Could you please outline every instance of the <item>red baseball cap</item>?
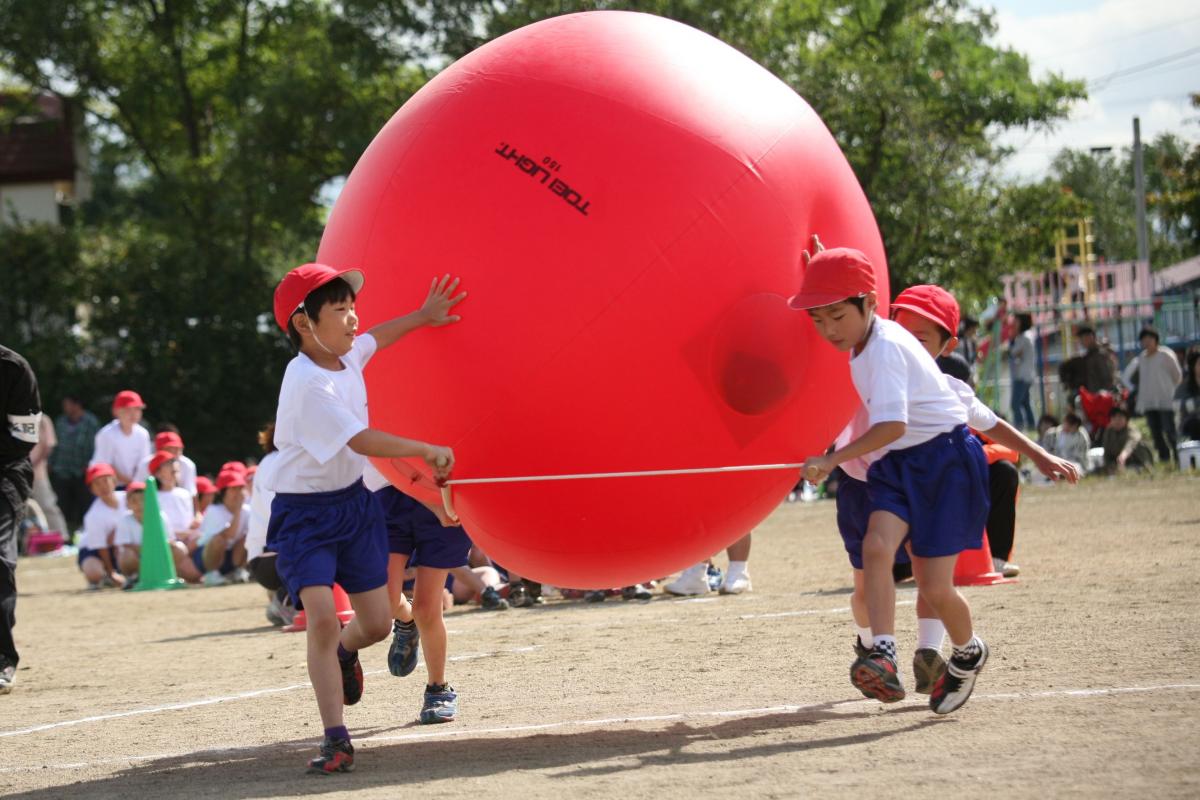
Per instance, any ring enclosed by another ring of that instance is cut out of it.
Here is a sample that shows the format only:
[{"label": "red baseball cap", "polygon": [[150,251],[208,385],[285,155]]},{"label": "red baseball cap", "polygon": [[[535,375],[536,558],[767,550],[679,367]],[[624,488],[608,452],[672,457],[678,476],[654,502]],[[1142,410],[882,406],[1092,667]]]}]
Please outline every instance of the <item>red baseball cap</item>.
[{"label": "red baseball cap", "polygon": [[316,263],[307,263],[288,272],[274,291],[274,314],[278,325],[286,332],[289,320],[298,311],[308,294],[323,285],[339,277],[345,278],[356,294],[361,291],[365,278],[363,273],[356,269],[346,269],[340,270],[327,265]]},{"label": "red baseball cap", "polygon": [[115,396],[112,407],[114,410],[125,408],[146,408],[145,404],[140,396],[137,392],[130,390],[122,390]]},{"label": "red baseball cap", "polygon": [[245,464],[240,461],[231,461],[223,463],[219,471],[220,472],[234,471],[244,475],[247,469]]},{"label": "red baseball cap", "polygon": [[816,253],[807,265],[800,291],[788,301],[792,309],[809,309],[833,304],[850,298],[864,295],[876,290],[875,271],[869,259],[860,251],[850,248],[833,248]]},{"label": "red baseball cap", "polygon": [[156,450],[162,450],[168,447],[176,447],[183,448],[183,441],[179,434],[172,431],[164,431],[157,434],[154,441]]},{"label": "red baseball cap", "polygon": [[100,477],[116,475],[114,468],[107,463],[99,462],[88,467],[85,474],[85,484],[89,485],[96,479]]},{"label": "red baseball cap", "polygon": [[206,476],[202,475],[196,477],[196,490],[198,495],[216,494],[217,488],[213,481]]},{"label": "red baseball cap", "polygon": [[217,477],[216,486],[217,490],[222,490],[232,487],[242,487],[246,486],[245,474],[237,471],[230,470],[220,472]]},{"label": "red baseball cap", "polygon": [[897,310],[905,309],[917,314],[933,322],[948,332],[950,336],[957,336],[960,318],[960,309],[956,300],[947,290],[935,285],[917,285],[905,289],[890,306],[893,319]]},{"label": "red baseball cap", "polygon": [[158,450],[149,463],[149,471],[150,475],[154,475],[160,467],[167,463],[176,459],[176,455],[164,450]]},{"label": "red baseball cap", "polygon": [[146,484],[141,481],[134,481],[127,484],[125,489],[126,493],[138,492],[146,490]]},{"label": "red baseball cap", "polygon": [[258,469],[258,465],[253,465],[248,467],[245,473],[247,477],[251,477],[255,475]]}]

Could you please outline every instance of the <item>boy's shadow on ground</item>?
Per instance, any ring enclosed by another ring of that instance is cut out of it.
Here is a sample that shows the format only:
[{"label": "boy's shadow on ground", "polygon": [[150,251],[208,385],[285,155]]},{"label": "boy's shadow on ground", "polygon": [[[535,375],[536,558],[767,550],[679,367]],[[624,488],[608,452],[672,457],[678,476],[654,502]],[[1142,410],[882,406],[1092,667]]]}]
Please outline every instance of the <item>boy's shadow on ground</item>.
[{"label": "boy's shadow on ground", "polygon": [[[180,797],[264,798],[285,794],[310,794],[384,787],[466,778],[498,778],[517,771],[547,771],[550,778],[606,776],[637,769],[743,760],[866,744],[945,722],[944,718],[929,716],[865,733],[819,736],[822,724],[874,718],[880,723],[915,712],[929,714],[923,706],[906,706],[889,712],[837,710],[846,703],[828,703],[796,712],[738,718],[710,724],[703,721],[679,721],[664,729],[646,730],[617,725],[564,732],[474,736],[464,729],[462,736],[359,745],[353,775],[305,776],[302,764],[316,752],[313,741],[294,741],[245,749],[208,751],[136,764],[104,778],[9,795],[22,800],[56,800],[65,796],[85,796],[89,798]],[[759,742],[760,735],[791,732],[786,741]],[[723,741],[722,747],[689,748],[690,744]],[[362,731],[360,737],[386,736],[389,730]]]}]

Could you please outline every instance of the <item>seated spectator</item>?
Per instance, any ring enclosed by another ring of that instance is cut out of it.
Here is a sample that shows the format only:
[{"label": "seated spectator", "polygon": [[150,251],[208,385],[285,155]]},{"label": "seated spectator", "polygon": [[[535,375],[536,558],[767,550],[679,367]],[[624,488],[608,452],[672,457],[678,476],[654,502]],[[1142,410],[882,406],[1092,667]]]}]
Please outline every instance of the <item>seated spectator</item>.
[{"label": "seated spectator", "polygon": [[1038,444],[1048,451],[1053,453],[1054,436],[1048,434],[1051,430],[1057,428],[1060,424],[1058,418],[1050,414],[1043,414],[1039,419],[1037,428],[1038,432]]},{"label": "seated spectator", "polygon": [[203,573],[206,585],[218,585],[227,581],[244,582],[247,578],[244,567],[247,561],[246,537],[251,514],[246,502],[246,480],[244,475],[235,471],[228,471],[218,475],[217,483],[218,493],[217,501],[206,512],[202,525],[198,546],[192,555],[195,566]]},{"label": "seated spectator", "polygon": [[[145,485],[135,482],[125,487],[127,511],[118,522],[115,542],[118,547],[118,560],[120,569],[127,579],[127,588],[132,587],[136,582],[140,567],[140,560],[143,538]],[[169,522],[159,512],[178,577],[193,583],[199,582],[202,576],[195,567],[184,544],[176,540],[170,529]]]},{"label": "seated spectator", "polygon": [[214,501],[217,491],[216,485],[211,479],[204,475],[199,475],[196,479],[196,494],[195,498],[196,508],[196,513],[202,517]]},{"label": "seated spectator", "polygon": [[1107,474],[1115,474],[1128,468],[1147,469],[1152,465],[1154,460],[1152,452],[1142,440],[1140,432],[1129,424],[1129,413],[1124,407],[1118,406],[1111,410],[1109,423],[1102,437],[1102,444],[1104,451],[1104,469]]},{"label": "seated spectator", "polygon": [[1178,428],[1182,439],[1200,441],[1200,345],[1196,345],[1189,349],[1186,359],[1186,373],[1176,392],[1174,400],[1178,417]]},{"label": "seated spectator", "polygon": [[79,544],[78,565],[88,582],[88,588],[93,590],[108,586],[122,588],[126,581],[118,569],[117,549],[115,543],[118,523],[126,511],[125,492],[115,492],[116,480],[115,472],[109,464],[96,464],[89,467],[85,476],[87,484],[95,499],[83,517],[83,533]]},{"label": "seated spectator", "polygon": [[199,519],[195,512],[193,498],[189,492],[178,485],[178,460],[169,451],[158,451],[150,463],[150,473],[157,480],[158,490],[157,494],[160,510],[169,522],[170,530],[177,539],[187,546],[190,554],[196,549],[199,537]]},{"label": "seated spectator", "polygon": [[1062,425],[1051,429],[1047,433],[1046,438],[1049,443],[1048,450],[1054,455],[1075,464],[1082,475],[1085,471],[1088,460],[1087,456],[1090,445],[1090,440],[1087,434],[1082,429],[1082,419],[1072,411],[1064,416]]},{"label": "seated spectator", "polygon": [[176,427],[169,423],[163,423],[154,439],[154,452],[142,459],[134,480],[143,481],[151,474],[150,462],[158,452],[166,451],[175,457],[178,467],[178,484],[194,497],[197,492],[197,469],[195,463],[183,454],[184,450],[183,441]]}]

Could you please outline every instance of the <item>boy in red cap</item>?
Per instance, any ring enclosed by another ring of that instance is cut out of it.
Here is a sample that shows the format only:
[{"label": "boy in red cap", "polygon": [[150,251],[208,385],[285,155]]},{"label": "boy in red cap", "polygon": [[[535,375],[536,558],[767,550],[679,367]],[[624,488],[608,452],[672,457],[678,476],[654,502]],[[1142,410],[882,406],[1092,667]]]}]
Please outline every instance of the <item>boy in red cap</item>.
[{"label": "boy in red cap", "polygon": [[232,578],[233,582],[244,582],[243,571],[247,560],[246,537],[250,515],[247,503],[247,483],[245,475],[235,470],[229,470],[219,473],[216,484],[218,491],[217,501],[206,512],[201,526],[198,546],[192,556],[197,569],[205,575],[205,583],[209,585],[222,583]]},{"label": "boy in red cap", "polygon": [[[135,482],[126,486],[125,495],[127,511],[118,522],[114,542],[118,547],[118,558],[121,571],[127,578],[126,589],[135,586],[140,566],[140,554],[143,538],[145,483]],[[200,576],[193,565],[185,545],[177,540],[170,528],[166,518],[160,510],[160,516],[178,576],[190,582],[197,582]]]},{"label": "boy in red cap", "polygon": [[131,390],[122,390],[115,396],[112,407],[113,420],[100,429],[95,436],[95,444],[91,464],[108,463],[115,469],[119,489],[135,480],[138,467],[143,460],[147,460],[153,456],[149,432],[140,424],[145,406],[139,394]]},{"label": "boy in red cap", "polygon": [[894,634],[895,592],[892,570],[897,550],[908,540],[919,591],[946,626],[953,646],[953,656],[930,696],[930,709],[939,714],[951,713],[966,702],[988,657],[988,646],[974,634],[969,606],[953,586],[953,572],[959,551],[980,547],[988,507],[986,459],[978,440],[968,432],[966,409],[930,356],[911,335],[896,323],[876,316],[875,270],[864,253],[844,247],[818,252],[808,263],[800,292],[789,301],[792,308],[807,309],[820,335],[841,351],[849,352],[851,376],[867,415],[867,431],[830,454],[808,458],[803,477],[816,483],[842,463],[882,451],[866,473],[870,514],[862,546],[864,587],[874,647],[851,666],[852,683],[866,695],[887,702],[896,702],[906,696],[899,675]]},{"label": "boy in red cap", "polygon": [[[959,306],[953,295],[937,285],[917,285],[904,290],[890,306],[893,319],[912,334],[927,352],[936,359],[955,351],[959,341],[952,331],[958,330]],[[979,400],[971,386],[958,378],[947,374],[947,381],[967,409],[970,428],[986,435],[989,440],[1024,455],[1045,475],[1053,481],[1063,479],[1076,484],[1079,476],[1077,467],[1069,461],[1052,455],[997,415]],[[1016,486],[1019,479],[1012,463],[1002,459],[989,464],[989,484],[990,506],[987,526],[995,570],[1014,575],[1018,568],[1008,563],[1015,527]]]},{"label": "boy in red cap", "polygon": [[118,559],[115,538],[118,523],[126,512],[125,493],[116,491],[116,475],[111,465],[100,463],[88,467],[84,480],[95,498],[83,516],[83,534],[79,542],[78,565],[88,581],[89,589],[98,589],[106,585],[122,588],[126,581],[117,568]]},{"label": "boy in red cap", "polygon": [[[323,775],[353,769],[353,750],[343,716],[343,707],[360,701],[363,681],[357,650],[384,639],[392,630],[392,610],[388,595],[388,538],[380,506],[361,480],[368,457],[423,459],[440,479],[448,475],[454,461],[451,449],[396,436],[369,427],[363,369],[374,353],[419,327],[447,325],[460,319],[449,312],[466,294],[453,295],[459,282],[447,276],[434,280],[421,309],[357,334],[356,298],[365,278],[359,270],[339,270],[322,264],[306,264],[287,273],[274,293],[275,318],[299,352],[286,369],[280,392],[274,439],[279,452],[267,488],[276,493],[271,506],[266,547],[276,552],[276,568],[293,598],[299,598],[307,613],[308,669],[325,731],[319,756],[309,762],[309,772]],[[332,590],[335,581],[346,590],[356,615],[343,630],[336,615]]]}]

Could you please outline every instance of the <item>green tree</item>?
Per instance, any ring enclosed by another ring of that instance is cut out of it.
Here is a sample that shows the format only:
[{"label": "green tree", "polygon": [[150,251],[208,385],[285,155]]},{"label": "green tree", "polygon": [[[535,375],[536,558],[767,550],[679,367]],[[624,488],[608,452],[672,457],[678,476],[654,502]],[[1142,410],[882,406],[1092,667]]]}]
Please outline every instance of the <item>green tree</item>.
[{"label": "green tree", "polygon": [[[80,212],[78,281],[89,306],[85,353],[96,374],[99,396],[134,385],[147,396],[149,419],[179,423],[200,463],[210,469],[229,456],[252,453],[254,429],[273,414],[276,388],[288,352],[270,317],[272,284],[285,269],[313,257],[324,219],[318,193],[329,180],[346,174],[384,121],[428,78],[423,55],[414,44],[423,29],[401,3],[243,0],[146,0],[134,4],[102,0],[0,0],[0,67],[32,88],[68,90],[84,104],[92,143],[95,196]],[[15,256],[14,269],[31,275],[46,267],[39,259]],[[43,383],[48,399],[67,389],[52,377]],[[73,258],[56,260],[54,269],[77,274]],[[96,411],[106,412],[104,396],[95,397]]]}]

